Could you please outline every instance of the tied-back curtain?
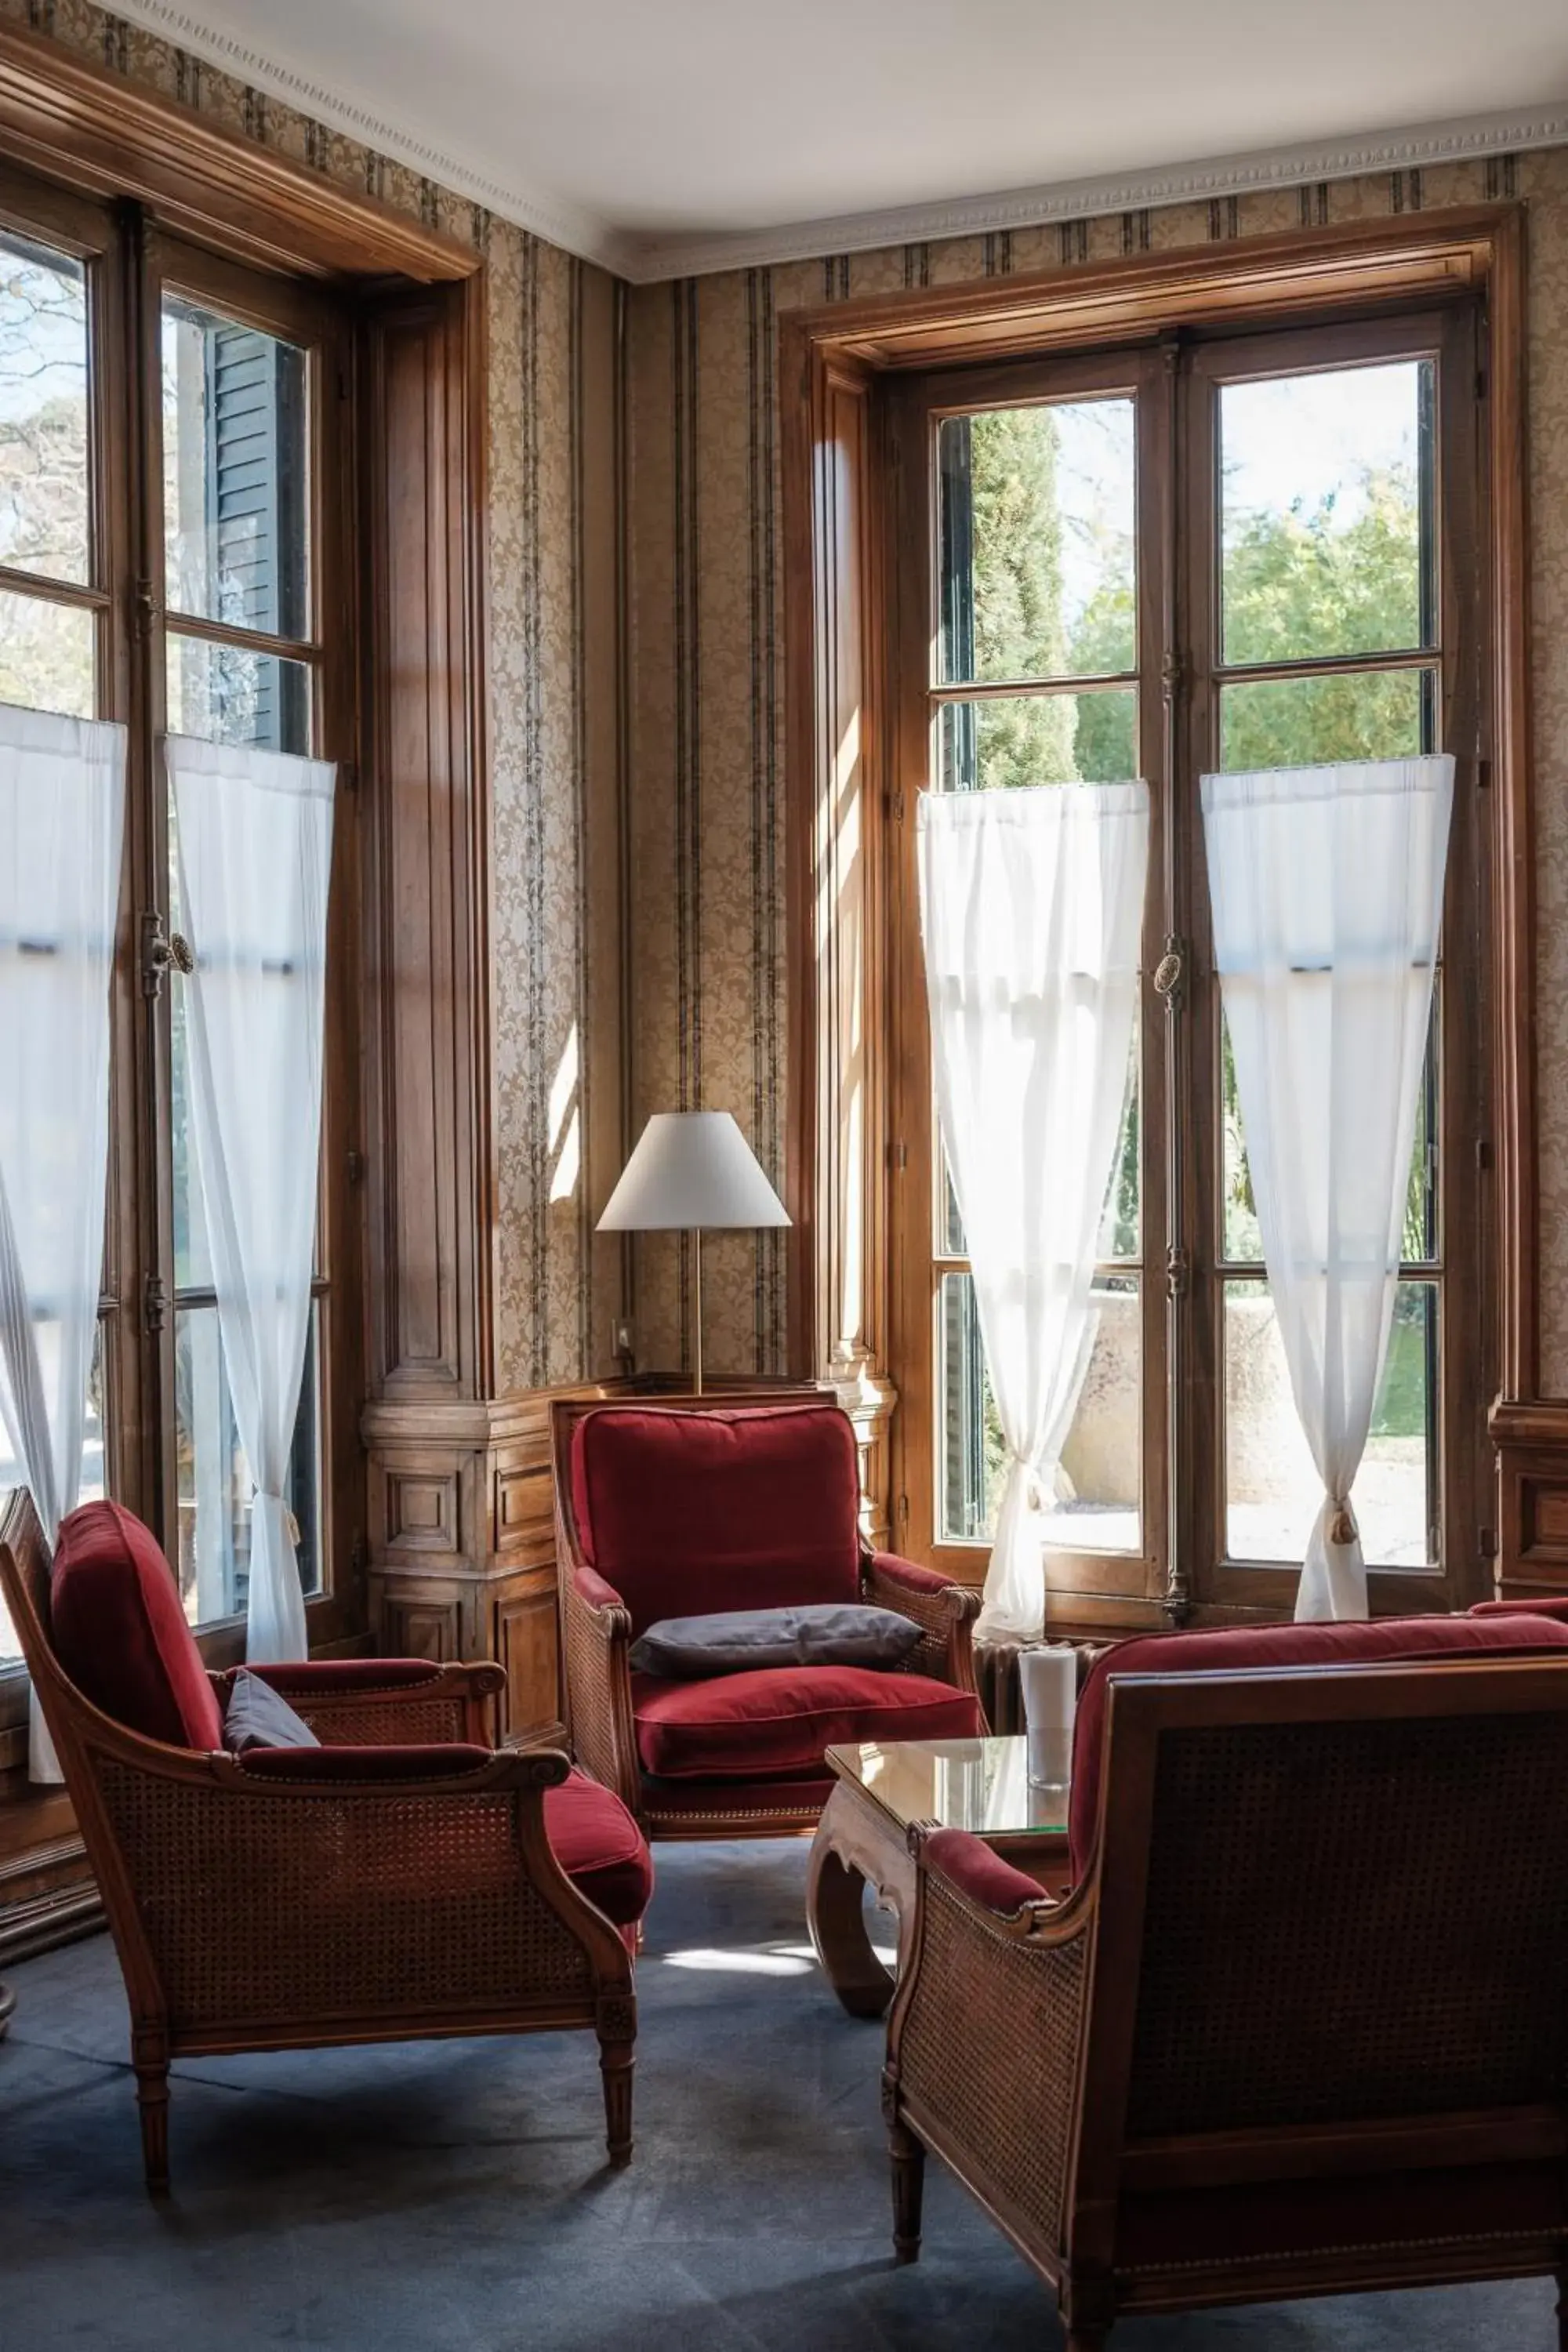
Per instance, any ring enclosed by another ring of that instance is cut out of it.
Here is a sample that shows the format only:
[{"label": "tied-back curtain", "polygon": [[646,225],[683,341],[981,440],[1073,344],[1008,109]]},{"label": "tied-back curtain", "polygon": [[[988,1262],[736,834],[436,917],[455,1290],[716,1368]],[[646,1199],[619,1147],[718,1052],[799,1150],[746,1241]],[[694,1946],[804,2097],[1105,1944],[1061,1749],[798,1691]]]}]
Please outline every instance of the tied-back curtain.
[{"label": "tied-back curtain", "polygon": [[174,801],[181,904],[195,961],[185,986],[195,1152],[212,1264],[221,1339],[237,1425],[253,1484],[246,1654],[252,1660],[289,1660],[306,1655],[306,1619],[296,1550],[297,1530],[283,1492],[309,1337],[321,1107],[325,944],[335,765],[259,749],[174,737],[165,746]]},{"label": "tied-back curtain", "polygon": [[967,1243],[984,1356],[1008,1459],[979,1629],[1037,1638],[1044,1622],[1042,1510],[1075,1405],[1091,1334],[1089,1297],[1100,1223],[1121,1123],[1136,1005],[1149,824],[1147,787],[1132,782],[922,795],[918,814],[921,903],[939,1123]]},{"label": "tied-back curtain", "polygon": [[1455,765],[1449,755],[1202,778],[1214,942],[1263,1253],[1299,1415],[1325,1490],[1298,1590],[1298,1620],[1365,1618],[1367,1579],[1351,1494],[1367,1439],[1391,1328],[1440,924]]},{"label": "tied-back curtain", "polygon": [[[110,992],[121,864],[126,738],[124,728],[0,705],[0,1417],[49,1541],[79,1498],[83,1477],[88,1402],[101,1285],[106,1196],[110,1031]],[[34,1701],[30,1767],[35,1780],[61,1777]]]}]

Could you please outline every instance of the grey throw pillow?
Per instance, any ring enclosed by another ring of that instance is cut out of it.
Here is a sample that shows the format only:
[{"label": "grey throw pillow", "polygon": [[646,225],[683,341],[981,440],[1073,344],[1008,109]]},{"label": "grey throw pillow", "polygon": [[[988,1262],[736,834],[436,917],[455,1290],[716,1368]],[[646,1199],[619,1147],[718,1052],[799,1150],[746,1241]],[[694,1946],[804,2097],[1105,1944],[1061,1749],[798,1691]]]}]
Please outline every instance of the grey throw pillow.
[{"label": "grey throw pillow", "polygon": [[223,1729],[225,1748],[239,1755],[255,1748],[307,1748],[321,1744],[305,1722],[277,1691],[259,1676],[243,1669],[236,1675],[226,1708]]},{"label": "grey throw pillow", "polygon": [[692,1679],[738,1671],[797,1664],[832,1664],[891,1669],[900,1664],[922,1640],[922,1627],[896,1612],[860,1604],[826,1603],[722,1612],[664,1620],[647,1628],[630,1649],[630,1664],[635,1670],[669,1678]]}]

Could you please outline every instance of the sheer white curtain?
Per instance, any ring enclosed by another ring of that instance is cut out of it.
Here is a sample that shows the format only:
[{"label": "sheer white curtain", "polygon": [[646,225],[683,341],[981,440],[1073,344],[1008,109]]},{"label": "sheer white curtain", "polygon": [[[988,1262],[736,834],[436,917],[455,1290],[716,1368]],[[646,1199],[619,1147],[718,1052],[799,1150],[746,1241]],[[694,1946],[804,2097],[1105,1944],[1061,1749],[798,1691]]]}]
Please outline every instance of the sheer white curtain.
[{"label": "sheer white curtain", "polygon": [[939,1121],[968,1246],[986,1365],[1009,1457],[980,1624],[983,1631],[1038,1636],[1045,1618],[1041,1509],[1071,1419],[1091,1330],[1089,1297],[1099,1231],[1121,1127],[1135,1013],[1149,825],[1147,787],[1134,782],[922,795],[918,814],[921,913]]},{"label": "sheer white curtain", "polygon": [[[83,1478],[88,1403],[102,1273],[108,1140],[110,987],[121,877],[126,737],[124,728],[0,705],[0,1419],[48,1539],[78,1501]],[[33,1778],[56,1781],[61,1776],[35,1704],[30,1725]]]},{"label": "sheer white curtain", "polygon": [[165,745],[174,799],[182,917],[196,961],[185,982],[194,1140],[224,1352],[237,1430],[253,1481],[247,1654],[253,1661],[303,1658],[307,1643],[295,1526],[283,1492],[309,1335],[321,1101],[325,941],[335,766],[264,750],[174,737]]},{"label": "sheer white curtain", "polygon": [[1201,780],[1215,953],[1263,1252],[1298,1412],[1325,1491],[1298,1587],[1297,1619],[1365,1618],[1366,1572],[1352,1501],[1388,1344],[1437,948],[1453,786],[1453,759],[1433,757],[1205,777]]}]

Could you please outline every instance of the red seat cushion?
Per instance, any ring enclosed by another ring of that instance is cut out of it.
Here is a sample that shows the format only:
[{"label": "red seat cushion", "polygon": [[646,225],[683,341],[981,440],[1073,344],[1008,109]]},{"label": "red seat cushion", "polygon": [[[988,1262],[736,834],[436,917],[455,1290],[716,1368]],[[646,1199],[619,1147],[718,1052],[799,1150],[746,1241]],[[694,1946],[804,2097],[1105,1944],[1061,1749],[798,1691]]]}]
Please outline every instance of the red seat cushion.
[{"label": "red seat cushion", "polygon": [[1076,1878],[1087,1870],[1096,1835],[1105,1715],[1110,1679],[1121,1675],[1356,1664],[1491,1652],[1516,1654],[1540,1648],[1568,1646],[1568,1624],[1521,1613],[1510,1616],[1426,1616],[1372,1621],[1201,1629],[1136,1638],[1118,1644],[1095,1662],[1080,1694],[1076,1717],[1069,1814],[1069,1861]]},{"label": "red seat cushion", "polygon": [[571,1464],[574,1510],[584,1559],[625,1601],[636,1635],[662,1618],[728,1609],[849,1601],[859,1598],[858,1462],[853,1425],[835,1403],[710,1411],[608,1406],[584,1415],[574,1432]]},{"label": "red seat cushion", "polygon": [[183,1610],[175,1579],[157,1540],[135,1516],[113,1501],[94,1501],[70,1513],[61,1524],[56,1547],[50,1594],[52,1644],[64,1673],[93,1705],[128,1728],[172,1746],[207,1752],[222,1748],[222,1724],[218,1702]]},{"label": "red seat cushion", "polygon": [[632,1676],[633,1710],[640,1757],[647,1770],[663,1779],[689,1776],[753,1778],[819,1768],[826,1747],[866,1740],[967,1738],[984,1733],[979,1700],[931,1677],[843,1666],[788,1666],[678,1683],[646,1675]]},{"label": "red seat cushion", "polygon": [[616,1926],[634,1926],[646,1908],[653,1888],[653,1869],[648,1847],[632,1814],[613,1792],[574,1769],[565,1782],[545,1790],[543,1806],[546,1832],[557,1859],[583,1894]]}]

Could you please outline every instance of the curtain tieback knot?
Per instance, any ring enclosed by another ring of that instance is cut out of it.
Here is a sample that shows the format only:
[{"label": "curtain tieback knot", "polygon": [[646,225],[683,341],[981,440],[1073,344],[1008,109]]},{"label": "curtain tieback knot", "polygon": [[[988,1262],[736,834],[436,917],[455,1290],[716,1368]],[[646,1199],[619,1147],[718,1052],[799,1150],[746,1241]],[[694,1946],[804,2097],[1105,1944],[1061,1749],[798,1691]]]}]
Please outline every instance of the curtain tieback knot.
[{"label": "curtain tieback knot", "polygon": [[269,1501],[279,1507],[289,1544],[297,1550],[300,1541],[301,1530],[297,1516],[282,1496],[268,1494],[258,1488],[257,1499]]},{"label": "curtain tieback knot", "polygon": [[1359,1530],[1353,1511],[1347,1500],[1338,1503],[1329,1528],[1330,1539],[1337,1546],[1349,1546],[1358,1539]]}]

